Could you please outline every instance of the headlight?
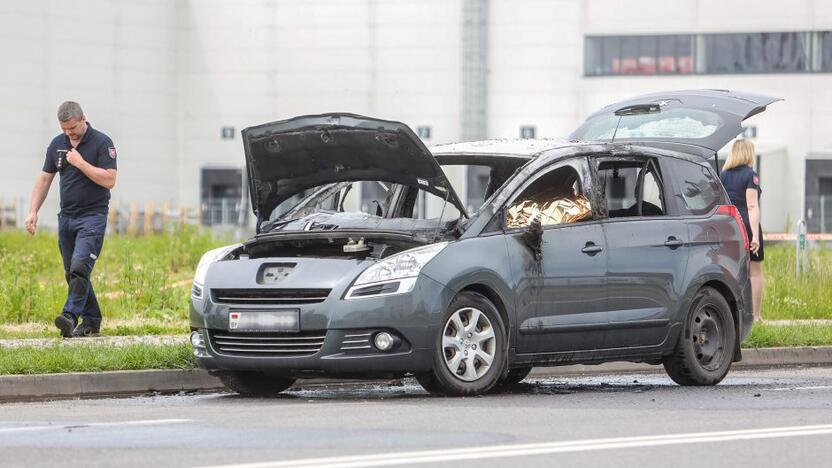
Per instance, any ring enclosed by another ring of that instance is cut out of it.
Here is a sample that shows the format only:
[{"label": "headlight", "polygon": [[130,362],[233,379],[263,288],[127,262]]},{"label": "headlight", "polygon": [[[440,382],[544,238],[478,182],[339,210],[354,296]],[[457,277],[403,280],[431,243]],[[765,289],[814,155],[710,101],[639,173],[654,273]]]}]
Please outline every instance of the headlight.
[{"label": "headlight", "polygon": [[204,285],[208,269],[211,264],[221,259],[227,255],[233,250],[239,247],[242,244],[236,244],[211,250],[205,253],[199,261],[195,274],[193,282],[199,285]]},{"label": "headlight", "polygon": [[365,270],[356,280],[346,297],[353,298],[409,292],[415,284],[415,280],[424,266],[448,245],[447,241],[405,251],[378,262]]}]

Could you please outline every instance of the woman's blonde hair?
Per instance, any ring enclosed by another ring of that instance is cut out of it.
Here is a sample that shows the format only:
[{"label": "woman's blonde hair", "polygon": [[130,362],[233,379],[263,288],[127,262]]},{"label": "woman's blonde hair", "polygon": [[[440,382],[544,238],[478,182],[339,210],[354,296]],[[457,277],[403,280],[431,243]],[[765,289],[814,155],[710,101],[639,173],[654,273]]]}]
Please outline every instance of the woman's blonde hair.
[{"label": "woman's blonde hair", "polygon": [[753,166],[755,152],[754,143],[750,140],[744,139],[734,141],[730,154],[723,167],[723,171],[744,165]]}]

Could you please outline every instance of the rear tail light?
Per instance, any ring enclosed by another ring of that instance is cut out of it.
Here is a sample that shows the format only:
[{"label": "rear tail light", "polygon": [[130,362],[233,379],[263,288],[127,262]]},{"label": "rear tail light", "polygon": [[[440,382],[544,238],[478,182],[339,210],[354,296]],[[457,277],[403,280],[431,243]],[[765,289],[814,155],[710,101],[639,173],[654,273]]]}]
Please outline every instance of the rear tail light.
[{"label": "rear tail light", "polygon": [[744,222],[736,206],[732,205],[720,205],[717,209],[716,214],[727,215],[733,217],[737,224],[742,235],[745,249],[747,252],[749,249],[749,239],[747,231],[746,233]]}]

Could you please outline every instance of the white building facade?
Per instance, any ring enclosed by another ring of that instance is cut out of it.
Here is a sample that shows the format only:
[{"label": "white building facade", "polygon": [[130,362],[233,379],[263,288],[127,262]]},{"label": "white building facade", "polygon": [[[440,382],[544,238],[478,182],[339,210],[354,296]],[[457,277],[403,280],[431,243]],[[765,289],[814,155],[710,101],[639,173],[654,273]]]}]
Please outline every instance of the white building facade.
[{"label": "white building facade", "polygon": [[[758,145],[764,230],[781,232],[799,218],[808,216],[812,230],[832,230],[832,7],[832,2],[817,0],[738,0],[729,2],[710,0],[414,0],[150,0],[133,2],[33,0],[0,3],[0,31],[5,47],[0,50],[0,136],[12,150],[0,152],[0,198],[26,205],[49,140],[58,132],[54,111],[62,100],[80,101],[93,125],[113,137],[119,151],[119,181],[113,193],[114,204],[153,202],[209,208],[218,200],[240,198],[239,173],[244,161],[239,131],[247,126],[304,114],[341,111],[403,121],[418,130],[428,144],[497,137],[560,137],[568,135],[590,112],[608,103],[639,93],[686,88],[729,88],[764,93],[785,99],[747,123]],[[463,170],[449,174],[461,192],[478,190]],[[56,186],[40,216],[47,226],[58,210]],[[830,194],[826,226],[819,224],[821,194]]]}]

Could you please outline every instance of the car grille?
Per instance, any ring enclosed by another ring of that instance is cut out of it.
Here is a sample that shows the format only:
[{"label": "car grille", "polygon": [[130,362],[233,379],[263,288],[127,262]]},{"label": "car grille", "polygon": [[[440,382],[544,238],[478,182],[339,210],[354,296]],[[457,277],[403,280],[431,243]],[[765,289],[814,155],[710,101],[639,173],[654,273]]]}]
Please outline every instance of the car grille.
[{"label": "car grille", "polygon": [[348,352],[362,352],[371,349],[370,339],[372,335],[372,332],[366,331],[357,331],[355,332],[345,334],[342,340],[340,350]]},{"label": "car grille", "polygon": [[211,330],[209,335],[213,349],[220,354],[235,356],[260,357],[301,357],[313,355],[320,351],[325,341],[326,331],[321,330],[296,333],[233,333]]},{"label": "car grille", "polygon": [[311,304],[323,302],[328,296],[332,289],[212,289],[213,299],[215,303],[258,305],[277,305],[300,304]]}]

